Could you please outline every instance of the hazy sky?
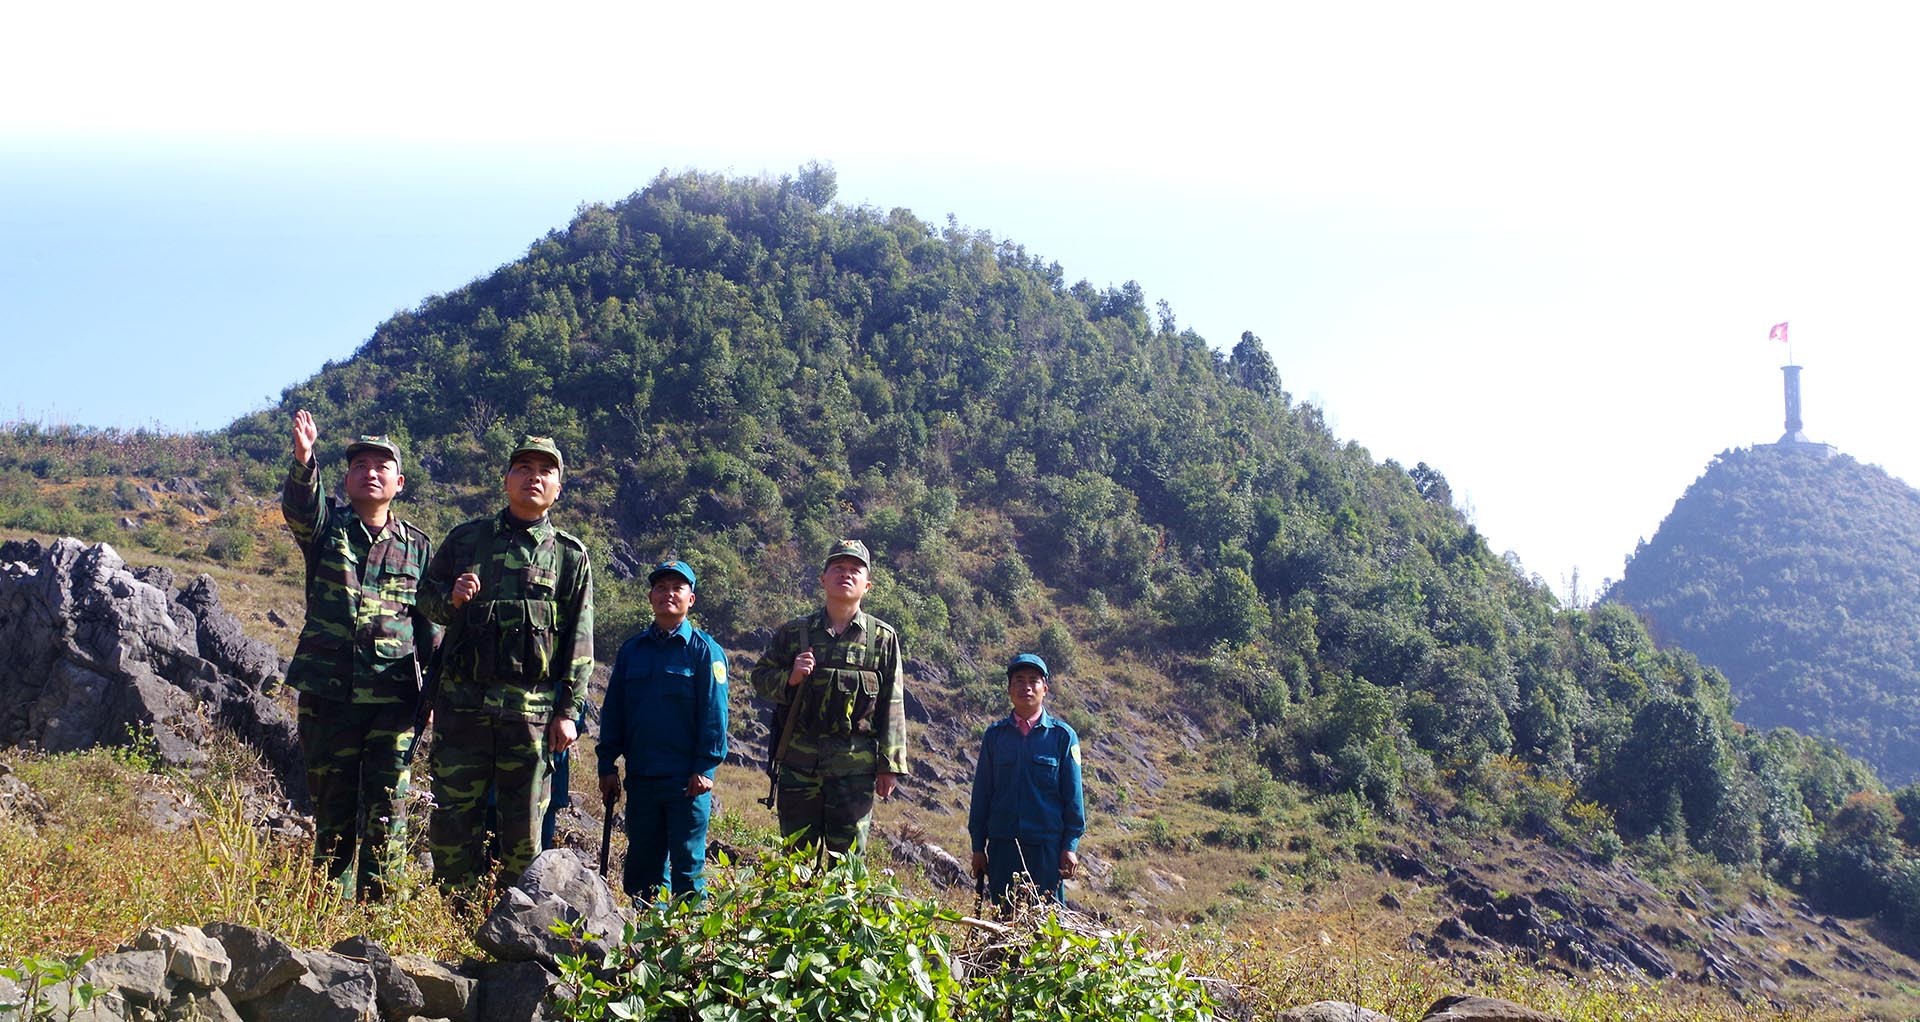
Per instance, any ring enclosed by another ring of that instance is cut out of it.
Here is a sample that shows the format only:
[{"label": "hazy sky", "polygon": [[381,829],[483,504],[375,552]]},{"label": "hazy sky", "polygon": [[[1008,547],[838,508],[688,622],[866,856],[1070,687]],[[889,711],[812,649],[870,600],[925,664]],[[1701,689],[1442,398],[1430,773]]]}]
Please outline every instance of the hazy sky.
[{"label": "hazy sky", "polygon": [[353,352],[383,318],[510,262],[585,202],[618,201],[666,169],[785,174],[813,159],[836,167],[841,198],[988,231],[1103,287],[1133,280],[1218,347],[1251,330],[1266,341],[1294,398],[1321,405],[1338,433],[1381,458],[1438,467],[1490,542],[1563,591],[1577,566],[1589,591],[1610,576],[1718,451],[1780,436],[1782,347],[1768,327],[1790,320],[1810,436],[1920,483],[1913,427],[1897,417],[1920,364],[1920,142],[1911,98],[1920,94],[1919,17],[1897,5],[1609,4],[1582,15],[1556,4],[1180,5],[976,4],[922,15],[900,5],[385,3],[296,8],[253,3],[36,5],[7,13],[0,63],[0,421],[208,429],[274,401],[280,389]]}]

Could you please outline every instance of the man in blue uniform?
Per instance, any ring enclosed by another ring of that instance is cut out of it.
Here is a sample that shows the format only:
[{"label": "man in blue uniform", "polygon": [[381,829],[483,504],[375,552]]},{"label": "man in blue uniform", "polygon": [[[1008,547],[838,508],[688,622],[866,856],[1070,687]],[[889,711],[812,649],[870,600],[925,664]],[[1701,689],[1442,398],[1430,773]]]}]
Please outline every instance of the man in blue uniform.
[{"label": "man in blue uniform", "polygon": [[623,889],[633,898],[653,898],[660,887],[669,885],[673,896],[704,897],[704,864],[714,770],[727,754],[728,693],[724,651],[708,633],[692,627],[688,619],[696,598],[697,574],[684,561],[670,560],[656,565],[649,575],[649,601],[655,616],[650,626],[626,640],[616,656],[601,713],[602,729],[597,752],[600,790],[610,813],[621,788],[615,760],[626,758],[628,850],[623,865]]},{"label": "man in blue uniform", "polygon": [[1061,880],[1075,875],[1078,863],[1077,846],[1085,825],[1079,740],[1071,727],[1045,711],[1048,669],[1041,656],[1022,652],[1008,663],[1008,690],[1013,713],[990,726],[983,737],[974,779],[968,825],[972,846],[971,869],[974,876],[986,875],[993,898],[1004,903],[1009,885],[1015,873],[1027,875],[1043,897],[1064,901]]}]

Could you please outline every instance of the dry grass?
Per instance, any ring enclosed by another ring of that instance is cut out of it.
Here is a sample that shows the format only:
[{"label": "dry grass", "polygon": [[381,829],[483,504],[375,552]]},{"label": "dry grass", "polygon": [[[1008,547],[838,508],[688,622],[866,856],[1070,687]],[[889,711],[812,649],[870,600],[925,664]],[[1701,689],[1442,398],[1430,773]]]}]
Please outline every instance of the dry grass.
[{"label": "dry grass", "polygon": [[[109,952],[148,926],[230,921],[261,927],[300,946],[326,946],[351,935],[367,935],[395,952],[415,951],[447,958],[470,953],[478,916],[462,914],[416,870],[402,874],[387,902],[355,904],[311,867],[307,842],[263,834],[248,807],[256,803],[233,771],[216,771],[197,781],[149,772],[138,751],[97,749],[58,757],[12,752],[7,759],[45,808],[0,819],[0,962],[31,956]],[[148,801],[181,805],[191,814],[191,824],[172,831],[157,828],[140,810]]]}]

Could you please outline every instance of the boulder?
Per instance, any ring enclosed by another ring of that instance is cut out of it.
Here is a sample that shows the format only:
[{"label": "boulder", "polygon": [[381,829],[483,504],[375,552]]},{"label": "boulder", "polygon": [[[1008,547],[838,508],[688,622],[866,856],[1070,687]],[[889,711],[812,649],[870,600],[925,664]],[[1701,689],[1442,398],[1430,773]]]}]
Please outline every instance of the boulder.
[{"label": "boulder", "polygon": [[1436,1000],[1419,1022],[1562,1022],[1557,1017],[1544,1014],[1510,1001],[1494,998],[1471,995],[1449,995]]},{"label": "boulder", "polygon": [[1274,1016],[1274,1022],[1394,1022],[1389,1016],[1376,1011],[1345,1002],[1333,1001],[1318,1001],[1310,1004],[1285,1010]]},{"label": "boulder", "polygon": [[216,922],[206,925],[204,932],[221,942],[232,964],[231,974],[223,988],[227,996],[236,1003],[244,1003],[274,992],[297,979],[308,970],[293,948],[262,930],[233,923]]},{"label": "boulder", "polygon": [[477,1017],[476,980],[461,974],[441,963],[419,955],[403,955],[394,958],[395,965],[413,981],[423,998],[423,1005],[419,1012],[420,1017],[448,1020],[452,1022],[474,1022]]},{"label": "boulder", "polygon": [[220,941],[209,936],[198,927],[184,925],[175,927],[154,927],[144,931],[134,940],[134,950],[154,950],[164,953],[167,975],[204,989],[220,987],[230,979],[232,963]]},{"label": "boulder", "polygon": [[[621,936],[627,918],[616,908],[611,888],[574,849],[559,848],[541,852],[512,888],[508,889],[476,934],[476,942],[501,962],[537,961],[557,969],[557,955],[581,953],[604,955],[610,943]],[[577,940],[553,933],[555,923],[577,925],[582,937]]]},{"label": "boulder", "polygon": [[44,548],[34,540],[0,543],[0,746],[30,744],[53,753],[129,743],[132,733],[151,733],[159,759],[173,766],[196,767],[205,760],[198,744],[208,736],[209,723],[229,729],[259,749],[291,798],[305,799],[293,717],[261,692],[261,686],[282,673],[271,649],[247,639],[219,606],[211,580],[197,578],[180,600],[172,594],[170,572],[131,570],[111,546],[63,538]]},{"label": "boulder", "polygon": [[559,978],[536,961],[497,962],[486,969],[479,984],[479,1009],[476,1022],[547,1022],[561,1018],[552,1003],[551,991]]},{"label": "boulder", "polygon": [[394,961],[380,945],[362,936],[354,936],[338,943],[331,949],[335,954],[365,962],[372,967],[377,982],[376,1001],[382,1018],[390,1022],[402,1022],[420,1012],[425,1004],[421,989]]},{"label": "boulder", "polygon": [[171,1000],[172,993],[166,953],[159,950],[137,950],[118,952],[96,958],[86,964],[78,973],[79,982],[92,984],[96,989],[117,991],[129,1004],[149,1007],[164,1006]]},{"label": "boulder", "polygon": [[373,1022],[380,1017],[377,1005],[377,982],[372,965],[330,953],[298,952],[305,970],[295,981],[280,988],[272,994],[247,1003],[242,1017],[248,1022]]}]

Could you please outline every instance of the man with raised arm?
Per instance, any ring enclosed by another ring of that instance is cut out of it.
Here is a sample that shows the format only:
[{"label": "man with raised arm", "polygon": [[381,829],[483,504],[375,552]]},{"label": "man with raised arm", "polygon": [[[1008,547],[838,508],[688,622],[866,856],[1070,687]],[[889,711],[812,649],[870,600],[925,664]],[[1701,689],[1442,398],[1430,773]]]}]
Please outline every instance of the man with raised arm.
[{"label": "man with raised arm", "polygon": [[354,884],[360,898],[382,895],[384,866],[400,858],[414,721],[420,697],[422,649],[430,649],[437,630],[416,605],[418,585],[431,556],[428,535],[392,515],[392,503],[404,487],[399,447],[385,436],[362,435],[345,447],[344,503],[324,494],[315,451],[319,427],[304,408],[292,418],[292,455],[282,493],[282,514],[304,559],[306,616],[286,680],[298,692],[297,727],[315,819],[314,861],[338,881],[358,858]]}]

